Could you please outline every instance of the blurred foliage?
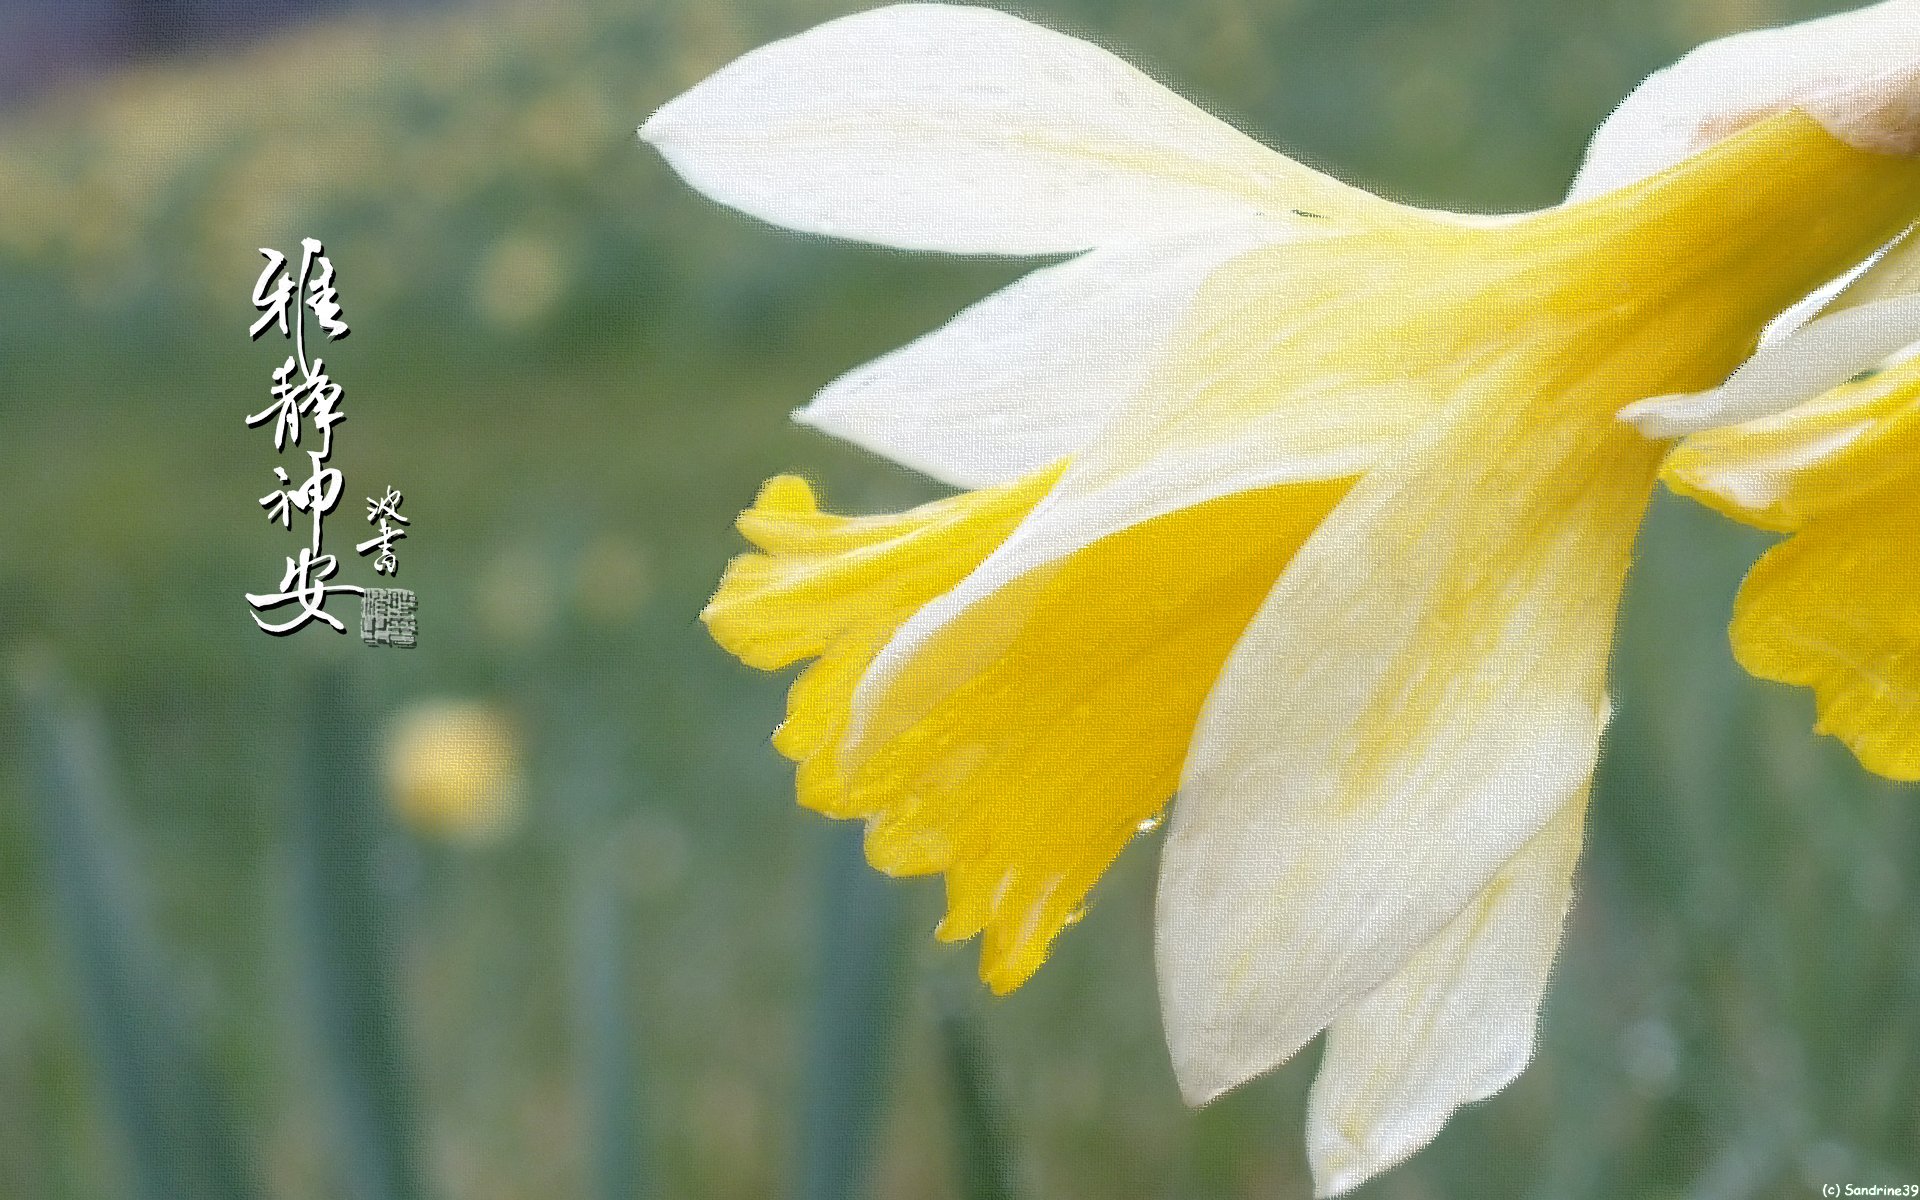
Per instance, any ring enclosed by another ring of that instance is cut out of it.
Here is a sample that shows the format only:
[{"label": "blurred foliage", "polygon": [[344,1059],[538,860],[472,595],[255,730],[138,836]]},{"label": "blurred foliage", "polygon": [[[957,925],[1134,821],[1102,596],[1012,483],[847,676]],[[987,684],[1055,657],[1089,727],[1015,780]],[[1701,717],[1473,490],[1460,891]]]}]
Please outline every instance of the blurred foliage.
[{"label": "blurred foliage", "polygon": [[792,1191],[803,1200],[826,1200],[865,1193],[892,1090],[891,1067],[899,1036],[904,996],[898,985],[910,933],[906,921],[910,908],[900,890],[866,865],[861,828],[847,823],[828,832],[819,917],[818,977],[811,1002],[812,1045],[800,1099],[798,1171]]},{"label": "blurred foliage", "polygon": [[310,677],[296,744],[298,767],[288,795],[286,868],[292,917],[289,938],[298,976],[299,1007],[314,1060],[320,1135],[330,1163],[328,1183],[351,1200],[420,1200],[423,1196],[412,1064],[401,1015],[395,890],[384,866],[391,836],[374,783],[374,740],[359,700],[338,668],[328,667]]},{"label": "blurred foliage", "polygon": [[[233,1114],[200,1044],[201,1036],[175,973],[153,932],[142,868],[122,826],[107,744],[97,719],[48,662],[27,660],[19,672],[21,710],[35,786],[30,790],[50,905],[72,954],[81,1018],[93,1049],[102,1102],[114,1118],[126,1167],[125,1190],[140,1200],[161,1200],[188,1195],[216,1200],[247,1200],[259,1194],[250,1156],[234,1135]],[[47,1164],[63,1179],[63,1165]]]},{"label": "blurred foliage", "polygon": [[[915,335],[1023,268],[842,246],[762,228],[691,195],[631,134],[656,105],[746,49],[854,7],[811,0],[561,0],[325,21],[270,42],[115,74],[8,115],[0,129],[0,653],[57,659],[101,706],[122,781],[111,821],[137,853],[149,936],[273,1197],[340,1195],[341,1077],[314,1002],[316,953],[342,955],[319,982],[382,997],[357,1013],[393,1043],[359,1068],[406,1189],[463,1200],[558,1196],[756,1197],[797,1192],[800,1179],[859,1179],[883,1196],[1217,1197],[1306,1195],[1299,1129],[1313,1055],[1195,1115],[1179,1104],[1160,1039],[1149,956],[1151,847],[1126,855],[1047,970],[1005,1002],[928,986],[969,971],[971,953],[931,943],[937,883],[889,884],[877,910],[843,869],[845,837],[792,808],[790,771],[767,746],[783,690],[708,646],[694,619],[734,542],[727,524],[766,474],[802,469],[840,509],[890,509],[933,494],[928,484],[790,426],[783,415],[832,376]],[[1723,623],[1735,583],[1764,540],[1667,502],[1650,525],[1618,658],[1619,702],[1577,907],[1534,1066],[1504,1097],[1463,1114],[1433,1147],[1361,1194],[1383,1197],[1805,1196],[1816,1183],[1920,1178],[1920,822],[1912,794],[1868,782],[1838,747],[1812,737],[1806,698],[1744,679],[1727,658]],[[1465,210],[1553,203],[1593,126],[1639,77],[1705,37],[1816,12],[1804,2],[1417,0],[1045,0],[1022,11],[1117,48],[1185,94],[1304,159],[1396,196]],[[244,428],[284,348],[245,339],[258,246],[293,250],[304,235],[326,240],[354,334],[326,354],[345,391],[343,540],[359,495],[399,485],[414,519],[398,581],[421,595],[421,648],[378,652],[320,631],[274,640],[253,630],[240,595],[276,578],[288,538],[253,511],[273,461],[261,432]],[[59,1200],[140,1194],[92,1002],[105,970],[33,813],[65,801],[29,764],[26,720],[0,724],[0,1192]],[[301,793],[321,771],[371,774],[378,728],[330,731],[310,680],[331,674],[380,730],[425,698],[469,697],[521,735],[522,813],[490,841],[412,833],[384,812]],[[356,854],[347,876],[298,864],[321,851]],[[869,1142],[823,1149],[821,1129]]]}]

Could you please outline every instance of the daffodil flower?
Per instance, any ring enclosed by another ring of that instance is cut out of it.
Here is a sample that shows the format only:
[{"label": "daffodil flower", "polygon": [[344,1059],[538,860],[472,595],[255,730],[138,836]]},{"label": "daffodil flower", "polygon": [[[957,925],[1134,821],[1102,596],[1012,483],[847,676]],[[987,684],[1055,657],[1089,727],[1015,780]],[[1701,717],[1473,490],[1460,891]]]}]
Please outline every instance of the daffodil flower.
[{"label": "daffodil flower", "polygon": [[829,516],[798,478],[772,479],[738,525],[757,550],[734,560],[704,617],[719,643],[769,671],[805,660],[774,745],[796,761],[802,804],[866,823],[869,860],[893,874],[945,874],[944,939],[981,938],[981,976],[998,992],[1027,980],[1109,863],[1173,801],[1161,860],[1155,943],[1167,1039],[1183,1094],[1197,1104],[1273,1067],[1328,1032],[1308,1111],[1308,1148],[1321,1194],[1341,1193],[1424,1145],[1458,1105],[1496,1093],[1524,1067],[1565,911],[1607,705],[1606,664],[1630,549],[1669,444],[1620,416],[1639,402],[1704,394],[1728,381],[1780,313],[1881,250],[1920,216],[1913,0],[1705,49],[1652,81],[1598,135],[1572,204],[1499,220],[1415,210],[1339,184],[1247,139],[1103,50],[988,9],[906,4],[842,19],[750,53],[664,107],[641,131],[691,184],[716,199],[785,226],[914,250],[1068,256],[828,387],[798,418],[963,489],[906,514]]}]

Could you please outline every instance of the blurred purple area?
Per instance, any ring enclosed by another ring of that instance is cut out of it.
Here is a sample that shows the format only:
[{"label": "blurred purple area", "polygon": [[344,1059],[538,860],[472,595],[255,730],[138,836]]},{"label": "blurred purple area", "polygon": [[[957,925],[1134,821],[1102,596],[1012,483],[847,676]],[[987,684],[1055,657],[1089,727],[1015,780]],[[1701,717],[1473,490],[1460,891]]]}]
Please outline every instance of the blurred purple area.
[{"label": "blurred purple area", "polygon": [[414,8],[427,6],[433,0],[0,0],[0,106],[18,103],[69,81],[121,65],[225,42],[243,41],[313,17],[350,8]]}]

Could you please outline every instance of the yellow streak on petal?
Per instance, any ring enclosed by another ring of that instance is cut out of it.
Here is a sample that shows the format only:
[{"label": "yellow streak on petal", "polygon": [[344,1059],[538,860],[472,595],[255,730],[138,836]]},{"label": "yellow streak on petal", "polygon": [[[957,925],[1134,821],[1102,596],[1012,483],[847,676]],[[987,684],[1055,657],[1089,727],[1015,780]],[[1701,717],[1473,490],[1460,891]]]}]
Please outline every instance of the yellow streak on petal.
[{"label": "yellow streak on petal", "polygon": [[[1786,113],[1735,137],[1695,163],[1635,187],[1505,228],[1425,238],[1420,259],[1460,291],[1459,303],[1396,316],[1397,328],[1368,341],[1325,332],[1302,347],[1292,378],[1364,380],[1367,369],[1396,371],[1455,401],[1402,465],[1370,473],[1314,547],[1337,552],[1303,554],[1281,586],[1291,600],[1308,592],[1308,573],[1365,581],[1373,590],[1336,599],[1300,627],[1304,638],[1370,648],[1379,665],[1364,706],[1302,712],[1289,738],[1309,736],[1338,756],[1339,790],[1356,812],[1393,796],[1403,762],[1439,755],[1508,696],[1491,666],[1518,644],[1537,687],[1585,692],[1599,706],[1617,596],[1663,450],[1612,420],[1621,405],[1642,396],[1697,387],[1733,368],[1771,315],[1809,286],[1873,247],[1920,212],[1920,166],[1846,147],[1800,113]],[[1381,654],[1390,611],[1411,613],[1403,646]],[[1852,221],[1829,216],[1835,195],[1857,198]],[[1348,314],[1356,330],[1366,330],[1368,314]],[[1433,346],[1451,347],[1445,361],[1431,360]],[[1763,245],[1792,240],[1761,258]],[[1370,553],[1367,572],[1350,569]]]},{"label": "yellow streak on petal", "polygon": [[[1326,377],[1400,379],[1445,403],[1393,456],[1366,473],[1290,564],[1227,662],[1199,725],[1162,861],[1155,930],[1170,1048],[1185,1096],[1202,1103],[1283,1061],[1396,973],[1483,890],[1509,857],[1588,784],[1607,710],[1603,687],[1617,600],[1664,449],[1614,419],[1623,406],[1643,397],[1710,386],[1743,359],[1772,315],[1897,232],[1920,207],[1920,165],[1846,148],[1801,114],[1786,114],[1738,135],[1685,166],[1623,191],[1503,227],[1431,239],[1415,261],[1420,268],[1451,267],[1448,306],[1409,324],[1391,303],[1348,306],[1346,341],[1330,330],[1297,343],[1301,364],[1280,387]],[[1449,364],[1425,360],[1434,345],[1463,347]]]}]

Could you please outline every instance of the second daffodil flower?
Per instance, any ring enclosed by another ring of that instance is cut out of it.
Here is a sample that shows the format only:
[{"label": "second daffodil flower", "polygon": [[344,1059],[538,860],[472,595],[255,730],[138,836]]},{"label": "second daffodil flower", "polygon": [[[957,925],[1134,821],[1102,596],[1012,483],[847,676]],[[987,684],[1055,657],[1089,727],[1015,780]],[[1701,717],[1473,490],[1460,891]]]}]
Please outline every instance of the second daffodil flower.
[{"label": "second daffodil flower", "polygon": [[945,939],[982,938],[981,975],[998,992],[1027,980],[1108,864],[1172,802],[1158,889],[1156,944],[1166,1034],[1183,1093],[1200,1103],[1286,1060],[1324,1029],[1329,1038],[1309,1107],[1308,1146],[1320,1192],[1341,1193],[1421,1147],[1459,1105],[1498,1091],[1524,1067],[1565,910],[1607,707],[1608,651],[1631,546],[1669,444],[1619,417],[1639,401],[1707,393],[1729,379],[1775,316],[1877,252],[1920,216],[1917,4],[1904,0],[1802,27],[1715,43],[1649,82],[1597,137],[1573,204],[1498,220],[1415,210],[1345,186],[1251,141],[1101,49],[989,9],[905,4],[845,18],[748,54],[661,109],[641,131],[691,184],[719,201],[796,229],[924,251],[1074,257],[1030,275],[927,336],[831,384],[798,418],[962,488],[954,496],[890,517],[829,516],[798,478],[772,479],[738,525],[758,550],[734,560],[705,616],[719,642],[752,666],[773,670],[807,659],[774,744],[797,762],[801,803],[868,824],[868,858],[883,871],[946,875]]}]

